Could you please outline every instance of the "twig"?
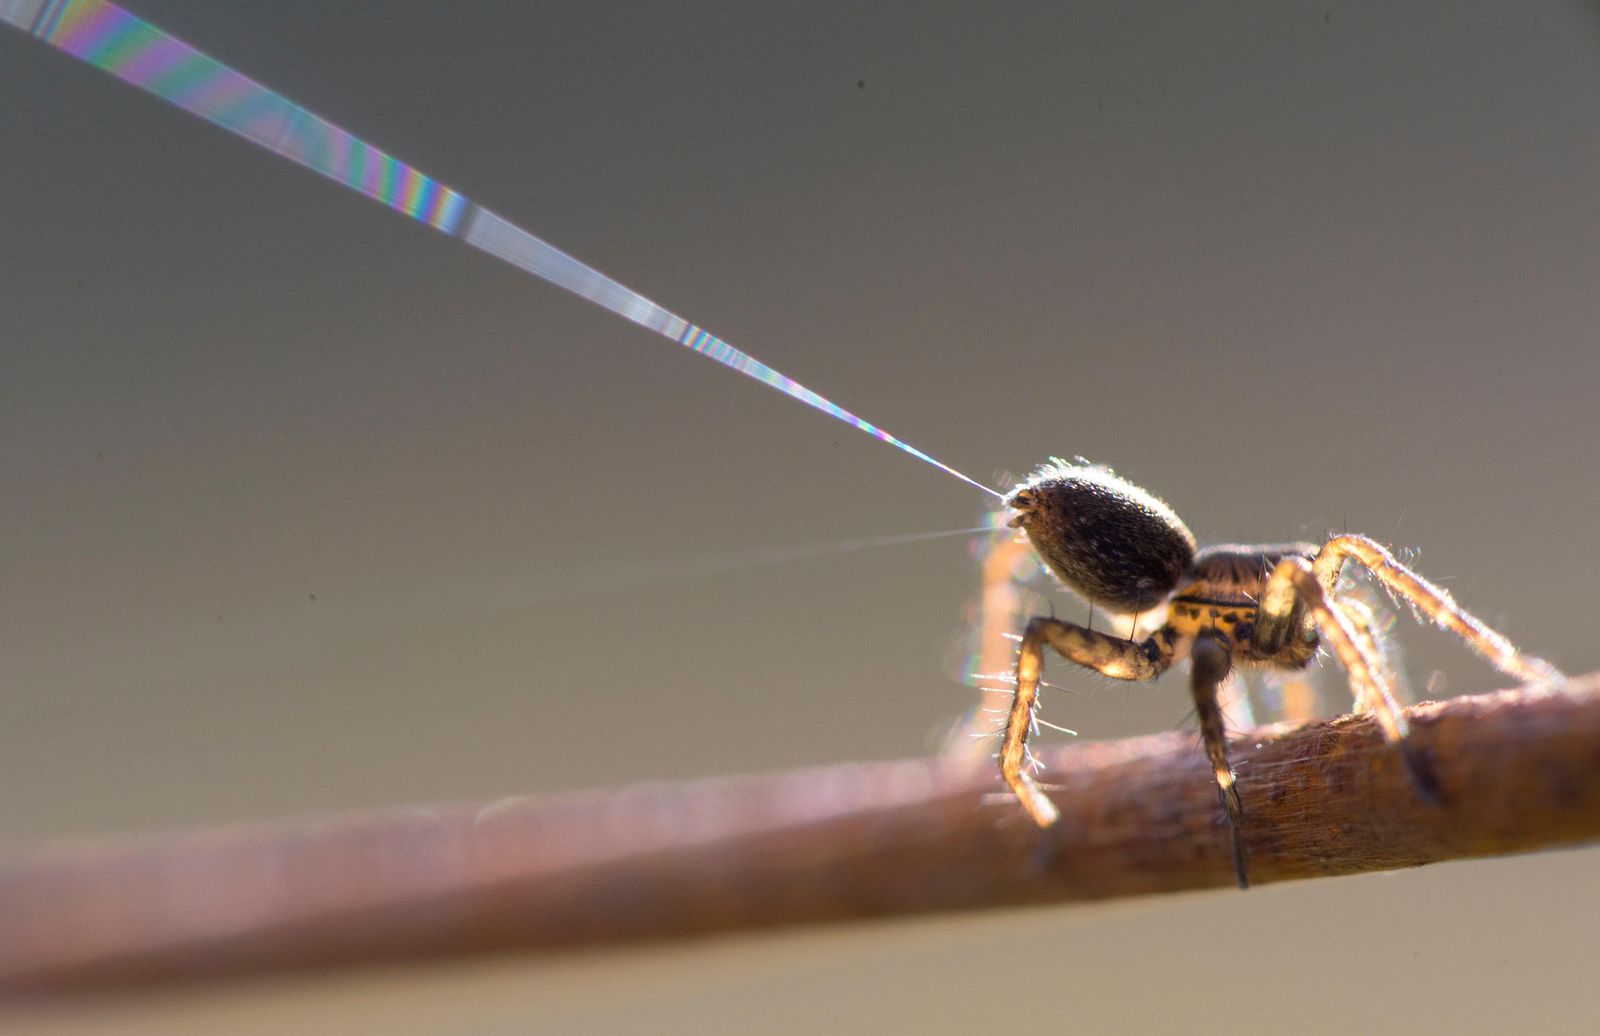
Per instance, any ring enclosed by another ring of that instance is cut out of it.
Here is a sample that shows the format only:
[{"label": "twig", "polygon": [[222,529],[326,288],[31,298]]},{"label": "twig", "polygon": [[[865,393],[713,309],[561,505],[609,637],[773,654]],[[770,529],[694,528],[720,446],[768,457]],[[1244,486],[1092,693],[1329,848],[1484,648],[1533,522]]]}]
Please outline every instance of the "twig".
[{"label": "twig", "polygon": [[[1026,822],[1013,804],[991,801],[999,786],[989,768],[954,758],[846,765],[780,774],[374,814],[45,850],[0,864],[0,989],[19,991],[516,949],[538,950],[794,924],[1233,886],[1229,838],[1207,766],[1189,734],[1173,733],[1043,753],[1062,820],[1046,833]],[[1267,728],[1237,739],[1235,750],[1248,817],[1247,839],[1252,879],[1258,883],[1412,866],[1447,859],[1516,852],[1600,838],[1600,673],[1548,693],[1501,692],[1410,709],[1413,739],[1444,791],[1440,804],[1424,802],[1370,719],[1350,717],[1291,730]]]}]

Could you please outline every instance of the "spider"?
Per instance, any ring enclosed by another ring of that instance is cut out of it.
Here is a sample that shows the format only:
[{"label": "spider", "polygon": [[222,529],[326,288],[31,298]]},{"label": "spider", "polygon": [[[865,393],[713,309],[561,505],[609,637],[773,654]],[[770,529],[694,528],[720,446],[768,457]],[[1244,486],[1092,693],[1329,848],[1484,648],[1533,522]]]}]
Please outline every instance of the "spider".
[{"label": "spider", "polygon": [[1321,543],[1197,546],[1193,534],[1166,503],[1102,466],[1053,460],[1007,494],[1004,504],[1016,512],[1007,525],[1021,529],[1042,561],[1066,586],[1112,614],[1134,619],[1165,607],[1165,622],[1141,642],[1049,617],[1035,616],[1026,625],[1016,665],[1014,694],[999,750],[1001,775],[1027,813],[1041,827],[1050,827],[1060,814],[1030,773],[1026,739],[1031,730],[1046,645],[1070,661],[1115,679],[1149,681],[1186,656],[1191,662],[1191,687],[1204,746],[1231,829],[1235,871],[1240,888],[1249,886],[1241,830],[1245,814],[1232,768],[1217,691],[1236,666],[1296,671],[1308,665],[1325,639],[1347,672],[1357,710],[1374,713],[1387,742],[1397,746],[1421,795],[1437,799],[1435,781],[1406,742],[1408,730],[1371,612],[1361,601],[1335,593],[1342,567],[1348,559],[1367,568],[1385,587],[1458,636],[1501,671],[1527,683],[1560,679],[1553,665],[1520,652],[1509,640],[1457,605],[1450,595],[1401,563],[1375,541],[1362,535],[1338,534]]}]

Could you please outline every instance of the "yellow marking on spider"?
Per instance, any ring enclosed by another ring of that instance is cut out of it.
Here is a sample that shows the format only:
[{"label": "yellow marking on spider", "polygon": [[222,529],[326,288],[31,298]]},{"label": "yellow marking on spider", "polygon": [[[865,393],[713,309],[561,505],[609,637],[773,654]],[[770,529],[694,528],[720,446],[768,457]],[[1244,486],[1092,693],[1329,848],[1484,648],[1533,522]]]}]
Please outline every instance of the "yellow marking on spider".
[{"label": "yellow marking on spider", "polygon": [[1233,632],[1242,624],[1253,624],[1256,618],[1256,607],[1247,605],[1226,605],[1179,597],[1174,599],[1169,608],[1167,626],[1182,636],[1188,637],[1204,633],[1213,633],[1231,640]]}]

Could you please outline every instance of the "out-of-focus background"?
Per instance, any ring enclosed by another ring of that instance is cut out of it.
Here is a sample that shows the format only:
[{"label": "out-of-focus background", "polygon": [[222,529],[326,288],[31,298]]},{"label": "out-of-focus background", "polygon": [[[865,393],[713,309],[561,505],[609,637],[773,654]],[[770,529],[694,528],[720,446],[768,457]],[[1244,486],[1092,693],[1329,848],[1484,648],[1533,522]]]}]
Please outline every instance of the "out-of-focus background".
[{"label": "out-of-focus background", "polygon": [[[1172,501],[1203,540],[1272,540],[1350,528],[1417,551],[1417,565],[1531,650],[1574,672],[1594,669],[1600,277],[1600,17],[1592,3],[861,5],[127,2],[133,10],[410,162],[957,467],[993,484],[1055,453],[1103,460]],[[10,32],[0,35],[0,845],[926,752],[972,703],[956,655],[977,573],[961,537],[779,565],[727,564],[769,548],[973,526],[986,501],[966,485]],[[491,1032],[1280,1031],[1593,1032],[1600,852],[1587,850],[1233,893],[720,940],[687,947],[390,969],[123,998],[35,1024],[115,1030]],[[1057,667],[1053,717],[1099,739],[1167,729],[1186,721],[1184,682],[1114,685]],[[1457,644],[1406,619],[1400,628],[1412,681],[1459,694],[1504,682]],[[602,740],[579,733],[596,707],[609,716]]]}]

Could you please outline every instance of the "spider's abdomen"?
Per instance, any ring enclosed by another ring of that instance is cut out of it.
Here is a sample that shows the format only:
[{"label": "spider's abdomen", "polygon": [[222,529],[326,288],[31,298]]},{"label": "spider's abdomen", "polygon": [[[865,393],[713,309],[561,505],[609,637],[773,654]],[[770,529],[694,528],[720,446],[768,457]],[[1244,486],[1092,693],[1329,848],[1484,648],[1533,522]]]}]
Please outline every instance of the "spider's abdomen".
[{"label": "spider's abdomen", "polygon": [[1190,531],[1167,504],[1103,467],[1055,462],[1040,469],[1007,496],[1005,504],[1019,512],[1009,523],[1024,530],[1036,552],[1054,574],[1076,592],[1110,611],[1129,615],[1145,611],[1164,600],[1188,574],[1197,544]]}]

